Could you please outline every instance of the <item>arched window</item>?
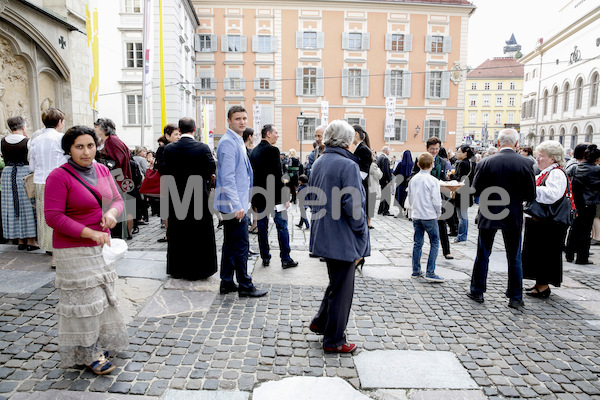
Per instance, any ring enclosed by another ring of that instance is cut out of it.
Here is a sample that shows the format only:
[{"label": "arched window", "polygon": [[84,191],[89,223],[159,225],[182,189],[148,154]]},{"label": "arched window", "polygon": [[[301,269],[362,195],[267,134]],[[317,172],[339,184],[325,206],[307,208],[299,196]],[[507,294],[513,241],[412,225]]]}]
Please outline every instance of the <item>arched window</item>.
[{"label": "arched window", "polygon": [[570,148],[573,149],[574,149],[577,143],[578,135],[578,128],[575,126],[574,126],[571,133]]},{"label": "arched window", "polygon": [[548,92],[547,88],[544,92],[543,99],[543,114],[544,116],[547,115],[548,103]]},{"label": "arched window", "polygon": [[582,108],[583,90],[583,80],[584,79],[580,78],[576,81],[576,88],[575,107],[576,109],[580,109]]},{"label": "arched window", "polygon": [[563,128],[561,128],[558,140],[561,144],[564,144],[565,134],[565,129]]},{"label": "arched window", "polygon": [[594,73],[591,79],[590,94],[590,106],[597,106],[598,104],[598,100],[599,78],[599,73],[597,72],[595,73]]},{"label": "arched window", "polygon": [[594,142],[593,141],[593,127],[590,125],[589,125],[586,130],[585,138],[585,142],[590,143]]},{"label": "arched window", "polygon": [[558,107],[558,88],[556,85],[553,90],[553,106],[552,111],[553,113],[557,113]]},{"label": "arched window", "polygon": [[549,140],[554,140],[554,128],[551,128],[549,132]]},{"label": "arched window", "polygon": [[568,111],[569,107],[569,97],[570,87],[569,83],[565,83],[564,87],[563,96],[563,111]]},{"label": "arched window", "polygon": [[543,129],[541,129],[540,138],[540,143],[544,142],[545,138],[545,130]]}]

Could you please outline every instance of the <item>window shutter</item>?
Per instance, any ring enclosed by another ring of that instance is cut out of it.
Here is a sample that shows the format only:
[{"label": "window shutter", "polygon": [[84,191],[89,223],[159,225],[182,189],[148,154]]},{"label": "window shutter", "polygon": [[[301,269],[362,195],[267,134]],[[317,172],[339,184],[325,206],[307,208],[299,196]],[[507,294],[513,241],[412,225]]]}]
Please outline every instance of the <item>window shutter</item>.
[{"label": "window shutter", "polygon": [[253,80],[253,86],[254,90],[260,90],[260,77],[258,77]]},{"label": "window shutter", "polygon": [[402,97],[406,98],[410,98],[411,96],[411,73],[412,72],[404,70],[406,71],[403,71],[403,75],[402,79],[403,79],[402,93]]},{"label": "window shutter", "polygon": [[229,90],[230,86],[229,76],[226,76],[223,80],[223,89],[225,90]]},{"label": "window shutter", "polygon": [[319,96],[324,96],[324,82],[325,84],[324,77],[324,69],[322,68],[317,68],[316,71],[316,95]]},{"label": "window shutter", "polygon": [[425,120],[424,122],[423,135],[423,141],[425,141],[426,142],[429,138],[430,122],[429,120]]},{"label": "window shutter", "polygon": [[240,39],[240,45],[241,49],[240,52],[246,52],[247,50],[247,37],[246,35],[242,35]]},{"label": "window shutter", "polygon": [[217,79],[213,77],[214,78],[210,78],[210,90],[216,90],[217,88]]},{"label": "window shutter", "polygon": [[211,52],[216,52],[217,50],[217,43],[218,39],[216,38],[219,37],[215,34],[212,34],[210,35],[211,39]]},{"label": "window shutter", "polygon": [[370,33],[362,33],[362,45],[361,50],[369,50],[370,48]]},{"label": "window shutter", "polygon": [[360,118],[359,123],[359,124],[362,128],[366,130],[366,119],[364,118]]},{"label": "window shutter", "polygon": [[413,35],[411,34],[405,34],[404,37],[404,51],[410,52],[411,50],[412,52]]},{"label": "window shutter", "polygon": [[303,48],[303,32],[301,31],[296,31],[296,48],[299,49]]},{"label": "window shutter", "polygon": [[444,36],[443,41],[443,53],[449,53],[451,52],[452,42],[452,37],[450,36]]},{"label": "window shutter", "polygon": [[296,68],[296,96],[303,96],[303,76],[302,71],[303,73],[303,68]]},{"label": "window shutter", "polygon": [[431,72],[426,72],[425,75],[425,96],[423,96],[427,99],[431,98],[430,94],[431,90],[430,91],[431,79]]},{"label": "window shutter", "polygon": [[242,76],[240,76],[240,90],[242,90],[242,91],[246,89],[246,79]]},{"label": "window shutter", "polygon": [[221,38],[221,51],[224,52],[229,52],[228,45],[228,36],[226,35],[222,35]]},{"label": "window shutter", "polygon": [[195,34],[194,37],[194,49],[196,52],[200,52],[201,51],[200,38],[200,34]]},{"label": "window shutter", "polygon": [[385,50],[387,51],[391,51],[392,47],[392,34],[386,33],[385,36]]},{"label": "window shutter", "polygon": [[384,97],[390,97],[391,95],[391,70],[387,70],[385,71],[384,80]]},{"label": "window shutter", "polygon": [[367,69],[362,69],[361,72],[361,97],[368,97],[369,95],[369,70]]},{"label": "window shutter", "polygon": [[317,32],[317,49],[323,49],[324,47],[324,32]]},{"label": "window shutter", "polygon": [[269,105],[265,106],[266,105],[262,105],[261,108],[261,127],[267,124],[273,124],[273,107]]},{"label": "window shutter", "polygon": [[402,119],[401,122],[400,131],[401,129],[400,136],[400,141],[405,142],[407,141],[407,121],[406,119]]},{"label": "window shutter", "polygon": [[252,52],[257,53],[258,51],[258,35],[253,35],[252,38]]},{"label": "window shutter", "polygon": [[348,96],[348,84],[349,84],[348,80],[349,70],[347,69],[342,69],[342,96]]},{"label": "window shutter", "polygon": [[271,35],[271,43],[270,52],[272,53],[276,53],[277,51],[278,45],[277,38],[274,34],[272,37]]},{"label": "window shutter", "polygon": [[444,143],[446,140],[446,136],[447,122],[446,120],[442,120],[440,124],[440,140]]},{"label": "window shutter", "polygon": [[347,32],[342,32],[342,49],[347,50],[349,49],[349,33]]},{"label": "window shutter", "polygon": [[426,37],[425,44],[425,52],[429,53],[431,52],[432,44],[432,37],[431,35],[427,35]]},{"label": "window shutter", "polygon": [[321,124],[321,120],[322,122],[321,118],[316,118],[315,121],[315,128],[319,127]]},{"label": "window shutter", "polygon": [[442,99],[447,99],[451,96],[449,96],[450,80],[450,72],[445,70],[442,74],[441,96]]},{"label": "window shutter", "polygon": [[276,80],[273,78],[269,78],[269,90],[276,90]]}]

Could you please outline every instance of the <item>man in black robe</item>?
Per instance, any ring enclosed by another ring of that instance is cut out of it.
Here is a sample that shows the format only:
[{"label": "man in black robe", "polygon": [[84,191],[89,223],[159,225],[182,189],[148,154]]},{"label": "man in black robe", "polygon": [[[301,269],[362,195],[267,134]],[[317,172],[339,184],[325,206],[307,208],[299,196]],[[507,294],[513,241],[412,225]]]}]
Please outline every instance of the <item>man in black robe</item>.
[{"label": "man in black robe", "polygon": [[[213,224],[213,219],[208,207],[209,187],[216,170],[216,163],[208,146],[195,140],[193,134],[196,129],[195,120],[186,117],[179,120],[179,128],[182,135],[180,140],[166,146],[164,151],[165,173],[161,196],[168,196],[169,209],[167,235],[168,240],[167,259],[167,273],[173,278],[192,280],[204,279],[214,274],[217,270],[217,264],[215,238]],[[185,193],[191,192],[191,197]]]}]

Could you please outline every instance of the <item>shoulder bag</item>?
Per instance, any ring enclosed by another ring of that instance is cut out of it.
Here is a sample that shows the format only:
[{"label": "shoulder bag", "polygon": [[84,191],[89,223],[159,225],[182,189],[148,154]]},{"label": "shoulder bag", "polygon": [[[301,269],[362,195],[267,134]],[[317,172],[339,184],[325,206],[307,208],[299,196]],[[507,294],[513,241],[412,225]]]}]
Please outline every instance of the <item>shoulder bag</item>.
[{"label": "shoulder bag", "polygon": [[[528,202],[524,207],[523,212],[536,220],[547,221],[553,221],[560,224],[571,226],[575,217],[576,211],[573,205],[570,178],[565,174],[567,181],[567,188],[564,196],[553,204],[544,204],[540,203],[535,200]],[[547,178],[547,175],[540,185],[544,185]],[[562,168],[558,168],[564,173],[565,172]]]}]

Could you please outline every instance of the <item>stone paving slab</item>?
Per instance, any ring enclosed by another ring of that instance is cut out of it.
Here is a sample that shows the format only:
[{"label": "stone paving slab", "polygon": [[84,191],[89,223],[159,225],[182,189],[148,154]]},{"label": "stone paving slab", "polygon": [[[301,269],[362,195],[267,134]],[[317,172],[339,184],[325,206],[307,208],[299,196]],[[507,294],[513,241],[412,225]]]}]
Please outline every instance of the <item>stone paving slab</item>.
[{"label": "stone paving slab", "polygon": [[[51,271],[50,264],[51,266],[51,257],[40,250],[31,252],[25,251],[19,251],[15,248],[8,251],[0,251],[0,270],[40,271]],[[9,246],[7,245],[0,245],[1,246]],[[17,247],[15,246],[9,245],[12,247]]]},{"label": "stone paving slab", "polygon": [[272,256],[270,267],[262,267],[262,261],[259,256],[255,262],[255,266],[252,275],[253,281],[257,284],[289,284],[293,282],[295,285],[308,286],[327,286],[328,282],[328,277],[326,263],[320,262],[318,258],[309,257],[308,252],[296,252],[291,255],[299,264],[297,267],[286,269],[281,269],[281,262],[279,257],[275,257],[271,250]]},{"label": "stone paving slab", "polygon": [[165,283],[164,288],[168,289],[190,291],[210,292],[214,293],[218,292],[220,283],[219,273],[218,271],[208,278],[194,281],[190,281],[182,279],[174,279],[170,278]]},{"label": "stone paving slab", "polygon": [[378,350],[369,352],[362,352],[354,358],[362,388],[418,388],[467,389],[478,388],[477,384],[470,376],[468,372],[452,352],[442,351]]},{"label": "stone paving slab", "polygon": [[388,258],[379,250],[371,250],[371,254],[370,256],[366,258],[365,263],[371,265],[383,265],[388,266],[392,264],[389,258]]},{"label": "stone paving slab", "polygon": [[[128,277],[149,278],[161,280],[166,280],[170,277],[166,273],[166,260],[161,261],[142,259],[123,258],[115,263],[115,268],[119,276],[124,277],[124,276]],[[133,253],[132,251],[127,253]]]},{"label": "stone paving slab", "polygon": [[115,285],[119,302],[119,309],[123,316],[126,323],[128,323],[136,317],[140,310],[149,300],[153,295],[159,291],[162,285],[161,281],[152,279],[134,278],[127,278],[121,277],[117,280]]},{"label": "stone paving slab", "polygon": [[173,390],[172,389],[167,391],[163,399],[166,400],[248,400],[251,392],[231,391],[213,391],[205,390],[195,391]]},{"label": "stone paving slab", "polygon": [[[397,280],[411,279],[412,270],[412,266],[398,267],[394,267],[372,266],[365,264],[362,272],[364,276],[379,279],[399,279]],[[435,273],[447,280],[466,280],[470,279],[470,275],[451,269],[436,266]],[[422,265],[423,271],[426,265]]]},{"label": "stone paving slab", "polygon": [[409,399],[412,400],[441,400],[439,399],[448,400],[486,400],[489,398],[480,390],[419,390],[415,391],[411,391]]},{"label": "stone paving slab", "polygon": [[203,311],[208,309],[215,299],[216,293],[211,293],[191,291],[173,290],[162,290],[156,293],[148,303],[139,313],[139,317],[161,317],[189,312]]},{"label": "stone paving slab", "polygon": [[31,293],[43,286],[54,280],[55,274],[54,272],[32,271],[24,271],[0,270],[0,292],[9,293]]},{"label": "stone paving slab", "polygon": [[283,379],[279,381],[264,383],[254,390],[252,400],[297,400],[301,399],[320,400],[332,400],[336,399],[351,400],[370,400],[370,398],[356,390],[352,386],[342,379],[337,377],[330,378],[326,377],[293,377]]},{"label": "stone paving slab", "polygon": [[99,393],[75,391],[55,390],[48,390],[43,392],[23,393],[17,393],[10,398],[13,400],[151,400],[149,399],[155,400],[155,397],[139,396],[126,395],[111,393]]}]

